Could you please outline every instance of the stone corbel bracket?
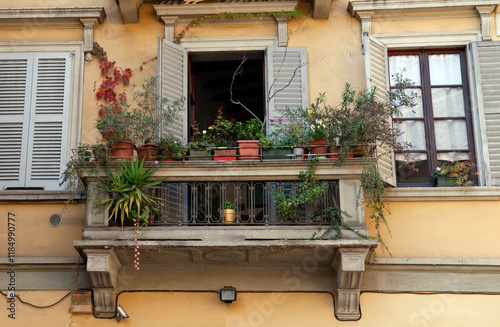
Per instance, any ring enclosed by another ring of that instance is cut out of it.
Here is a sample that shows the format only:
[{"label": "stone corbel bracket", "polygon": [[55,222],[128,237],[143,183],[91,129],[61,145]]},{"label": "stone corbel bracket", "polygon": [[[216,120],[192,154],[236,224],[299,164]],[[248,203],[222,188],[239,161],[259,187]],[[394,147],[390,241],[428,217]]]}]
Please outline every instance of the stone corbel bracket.
[{"label": "stone corbel bracket", "polygon": [[483,6],[477,6],[475,7],[476,11],[478,14],[480,22],[480,26],[482,39],[484,41],[491,41],[492,39],[491,28],[492,30],[492,19],[491,17],[497,6],[495,5],[485,5]]},{"label": "stone corbel bracket", "polygon": [[363,272],[365,271],[365,264],[374,249],[366,248],[339,248],[337,251],[332,263],[332,268],[334,269],[337,282],[337,287],[335,293],[335,314],[338,320],[351,321],[360,319],[361,315],[360,308],[360,290]]},{"label": "stone corbel bracket", "polygon": [[87,269],[92,283],[94,295],[94,316],[101,318],[113,318],[116,314],[116,284],[118,271],[121,267],[121,264],[113,249],[84,249],[84,252],[87,258]]}]

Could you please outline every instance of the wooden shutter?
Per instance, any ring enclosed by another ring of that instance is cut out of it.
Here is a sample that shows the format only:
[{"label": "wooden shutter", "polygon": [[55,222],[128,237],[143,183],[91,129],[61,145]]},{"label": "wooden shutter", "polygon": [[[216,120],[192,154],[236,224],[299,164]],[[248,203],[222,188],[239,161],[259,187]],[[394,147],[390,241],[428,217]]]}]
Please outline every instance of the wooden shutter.
[{"label": "wooden shutter", "polygon": [[[175,101],[182,98],[187,99],[187,52],[184,48],[165,39],[162,39],[159,44],[161,63],[160,72],[161,70],[161,93],[162,97],[166,97],[170,101]],[[166,130],[175,136],[187,140],[188,134],[186,101],[184,101],[184,110],[178,114],[173,124],[167,126]]]},{"label": "wooden shutter", "polygon": [[307,53],[305,47],[270,47],[266,49],[266,101],[268,105],[267,119],[272,118],[276,119],[283,116],[279,109],[290,108],[305,108],[309,106],[308,94]]},{"label": "wooden shutter", "polygon": [[0,190],[9,187],[24,187],[25,183],[25,175],[28,134],[28,124],[31,92],[29,88],[30,84],[28,80],[32,74],[32,58],[29,58],[27,54],[2,54],[0,58]]},{"label": "wooden shutter", "polygon": [[62,188],[59,184],[61,174],[64,170],[67,157],[67,151],[70,77],[71,53],[33,53],[31,54],[5,54],[0,57],[0,114],[2,118],[0,125],[0,142],[2,146],[0,154],[0,180],[3,187],[40,187],[47,190],[57,190]]},{"label": "wooden shutter", "polygon": [[27,176],[26,187],[43,187],[50,190],[60,189],[59,180],[61,175],[64,170],[67,157],[69,114],[69,102],[71,58],[71,53],[52,53],[48,54],[34,54],[34,69],[30,121],[29,129],[30,133],[28,147]]},{"label": "wooden shutter", "polygon": [[479,106],[484,109],[484,115],[486,135],[485,157],[490,159],[484,164],[488,168],[489,165],[489,175],[487,171],[487,185],[500,185],[500,92],[500,42],[477,42],[477,50],[479,66],[476,78],[476,85],[478,86],[479,100]]},{"label": "wooden shutter", "polygon": [[[388,63],[387,56],[387,49],[386,45],[371,36],[369,38],[365,38],[367,44],[365,44],[365,62],[366,82],[367,88],[376,88],[376,96],[380,101],[385,102],[386,100],[386,94],[389,83],[387,72]],[[378,168],[383,181],[392,186],[396,186],[396,177],[394,151],[388,147],[377,143],[377,154],[378,158],[377,163]],[[387,118],[391,121],[391,116]]]}]

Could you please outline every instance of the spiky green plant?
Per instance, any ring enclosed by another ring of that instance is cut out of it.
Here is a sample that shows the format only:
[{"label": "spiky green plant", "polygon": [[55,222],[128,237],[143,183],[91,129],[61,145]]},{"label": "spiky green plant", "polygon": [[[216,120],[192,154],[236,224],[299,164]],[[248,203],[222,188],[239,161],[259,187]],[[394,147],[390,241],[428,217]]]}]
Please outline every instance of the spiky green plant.
[{"label": "spiky green plant", "polygon": [[115,173],[110,170],[107,171],[107,178],[101,178],[102,186],[104,190],[110,194],[110,199],[102,200],[100,203],[107,206],[107,211],[112,210],[109,219],[117,220],[119,216],[122,225],[127,219],[139,217],[141,214],[141,204],[152,205],[158,203],[159,198],[153,196],[145,193],[145,189],[151,189],[160,188],[159,184],[166,179],[152,180],[151,177],[159,168],[150,167],[147,169],[143,169],[144,164],[144,160],[136,160],[134,161],[122,161],[121,166],[117,167]]}]

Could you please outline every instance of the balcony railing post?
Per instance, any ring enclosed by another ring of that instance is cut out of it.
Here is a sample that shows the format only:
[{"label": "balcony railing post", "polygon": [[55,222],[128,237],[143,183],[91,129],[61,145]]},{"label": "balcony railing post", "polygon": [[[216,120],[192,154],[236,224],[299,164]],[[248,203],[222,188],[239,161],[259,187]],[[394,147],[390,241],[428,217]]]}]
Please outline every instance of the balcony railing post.
[{"label": "balcony railing post", "polygon": [[88,191],[86,213],[87,221],[86,223],[88,227],[108,226],[109,213],[105,206],[100,206],[96,203],[109,198],[109,195],[97,186],[97,181],[93,178],[87,179]]},{"label": "balcony railing post", "polygon": [[364,200],[363,193],[359,194],[360,186],[360,180],[346,179],[339,179],[339,188],[340,206],[342,210],[349,215],[344,217],[345,222],[350,226],[354,228],[359,227],[364,228],[366,227],[364,207]]}]

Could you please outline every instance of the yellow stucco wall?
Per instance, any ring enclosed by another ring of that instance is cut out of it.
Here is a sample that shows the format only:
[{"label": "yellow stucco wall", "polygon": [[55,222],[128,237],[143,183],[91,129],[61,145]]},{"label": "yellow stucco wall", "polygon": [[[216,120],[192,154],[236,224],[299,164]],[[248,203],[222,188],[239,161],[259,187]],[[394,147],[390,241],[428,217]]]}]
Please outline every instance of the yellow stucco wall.
[{"label": "yellow stucco wall", "polygon": [[[118,302],[131,317],[120,322],[120,326],[141,326],[240,327],[266,326],[270,327],[307,326],[372,327],[398,327],[402,326],[441,327],[468,327],[473,326],[496,327],[500,318],[500,298],[486,295],[438,294],[434,295],[362,293],[361,298],[362,319],[355,322],[340,322],[334,316],[333,298],[331,294],[281,293],[265,294],[238,293],[238,300],[230,305],[220,302],[217,293],[186,293],[149,292],[145,293],[123,293],[118,298]],[[0,326],[33,326],[37,325],[58,326],[69,326],[71,315],[67,312],[71,302],[69,297],[55,306],[47,309],[36,309],[20,303],[16,302],[16,320],[8,319],[8,310],[2,310],[0,317]],[[67,292],[19,292],[22,300],[38,305],[47,305],[55,302],[64,296]],[[90,315],[72,315],[73,327],[92,326],[116,326],[116,320],[97,319]]]},{"label": "yellow stucco wall", "polygon": [[[22,257],[78,257],[79,255],[73,246],[73,240],[77,240],[81,239],[81,233],[85,225],[85,214],[86,207],[83,205],[70,205],[65,208],[63,204],[5,204],[0,206],[0,215],[2,223],[0,225],[0,257],[7,257],[7,244],[8,230],[7,218],[9,213],[16,215],[15,216],[15,254],[17,258]],[[49,219],[52,214],[61,214],[63,218],[62,224],[55,228],[49,224]]]},{"label": "yellow stucco wall", "polygon": [[[500,223],[498,216],[500,201],[432,201],[428,202],[390,202],[389,207],[391,213],[386,216],[392,234],[392,238],[383,226],[382,233],[383,239],[394,257],[422,257],[463,258],[500,258],[500,252],[492,249],[500,248],[500,240],[494,232],[500,230]],[[380,257],[386,257],[390,254],[382,252],[380,246],[377,252]],[[371,235],[375,235],[374,223],[369,223]]]}]

